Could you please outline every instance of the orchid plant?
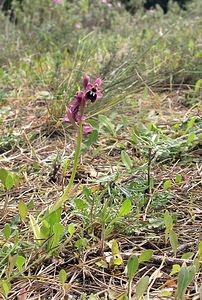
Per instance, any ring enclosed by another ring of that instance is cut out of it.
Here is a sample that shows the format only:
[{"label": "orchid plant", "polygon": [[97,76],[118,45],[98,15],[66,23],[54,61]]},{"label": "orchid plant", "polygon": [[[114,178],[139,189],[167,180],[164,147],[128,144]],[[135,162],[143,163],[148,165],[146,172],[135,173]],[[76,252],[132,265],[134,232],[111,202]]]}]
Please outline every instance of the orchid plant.
[{"label": "orchid plant", "polygon": [[90,134],[93,130],[93,126],[92,128],[87,122],[86,124],[86,118],[84,114],[86,108],[89,103],[93,103],[99,99],[103,97],[101,89],[102,79],[98,78],[92,82],[90,82],[90,78],[88,75],[84,75],[83,79],[83,83],[84,91],[80,91],[76,93],[74,100],[70,104],[68,108],[64,117],[65,121],[71,123],[77,132],[77,145],[76,145],[74,161],[72,172],[69,182],[62,195],[49,210],[49,214],[53,212],[59,208],[64,204],[71,189],[73,184],[76,173],[77,167],[79,160],[80,153],[82,140],[82,135]]}]

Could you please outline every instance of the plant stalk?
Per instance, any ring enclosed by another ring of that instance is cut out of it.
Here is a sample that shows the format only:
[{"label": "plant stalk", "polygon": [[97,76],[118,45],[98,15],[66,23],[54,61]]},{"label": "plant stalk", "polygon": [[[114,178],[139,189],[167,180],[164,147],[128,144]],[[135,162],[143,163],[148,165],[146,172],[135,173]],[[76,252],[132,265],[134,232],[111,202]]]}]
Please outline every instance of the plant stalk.
[{"label": "plant stalk", "polygon": [[71,189],[74,182],[75,177],[78,164],[79,160],[80,153],[82,140],[82,121],[80,121],[79,126],[78,132],[77,143],[75,153],[74,162],[71,176],[69,182],[67,186],[64,190],[64,192],[62,195],[49,210],[49,214],[53,213],[53,212],[62,207],[62,206],[66,201],[69,193]]}]

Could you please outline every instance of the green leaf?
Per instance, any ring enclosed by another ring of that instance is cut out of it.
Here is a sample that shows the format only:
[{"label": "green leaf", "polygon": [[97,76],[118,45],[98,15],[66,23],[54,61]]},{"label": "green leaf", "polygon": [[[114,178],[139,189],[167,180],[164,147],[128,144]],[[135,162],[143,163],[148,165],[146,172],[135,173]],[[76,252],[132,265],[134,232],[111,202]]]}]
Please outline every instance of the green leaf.
[{"label": "green leaf", "polygon": [[138,257],[136,256],[131,256],[128,261],[127,266],[127,273],[129,281],[130,282],[131,282],[134,276],[138,269],[139,264]]},{"label": "green leaf", "polygon": [[177,234],[172,230],[170,230],[169,235],[169,237],[171,245],[173,251],[175,256],[176,256],[177,249],[178,245],[178,241]]},{"label": "green leaf", "polygon": [[181,258],[182,259],[191,259],[193,257],[194,253],[192,252],[186,252],[188,253],[184,253]]},{"label": "green leaf", "polygon": [[173,221],[172,217],[166,209],[166,212],[164,214],[164,219],[165,227],[169,229],[172,229],[173,225]]},{"label": "green leaf", "polygon": [[174,264],[172,267],[172,272],[171,270],[170,276],[175,275],[173,274],[179,273],[179,272],[181,268],[182,267],[178,264]]},{"label": "green leaf", "polygon": [[106,128],[113,136],[117,136],[116,135],[114,128],[114,123],[113,125],[111,121],[110,120],[110,119],[103,115],[99,115],[99,120],[100,124]]},{"label": "green leaf", "polygon": [[146,262],[150,260],[152,258],[153,252],[152,250],[145,250],[142,254],[141,252],[141,256],[140,254],[138,261],[139,259],[139,263]]},{"label": "green leaf", "polygon": [[189,145],[191,145],[195,139],[196,136],[194,132],[190,132],[192,133],[189,133],[187,141],[188,146]]},{"label": "green leaf", "polygon": [[187,124],[187,128],[186,133],[188,130],[189,129],[193,128],[195,121],[196,123],[197,118],[196,117],[192,117],[192,119],[191,117]]},{"label": "green leaf", "polygon": [[95,264],[100,267],[104,268],[108,268],[108,263],[106,261],[102,260],[99,261],[95,263]]},{"label": "green leaf", "polygon": [[87,140],[84,141],[84,144],[88,147],[92,146],[95,142],[96,144],[96,142],[98,138],[98,131],[96,130],[94,130],[88,135]]},{"label": "green leaf", "polygon": [[175,178],[175,181],[177,184],[182,182],[182,176],[178,174],[177,174]]},{"label": "green leaf", "polygon": [[43,240],[41,240],[42,237],[39,225],[38,224],[34,217],[31,215],[29,215],[30,223],[31,228],[34,234],[34,236],[36,240],[36,241],[40,246],[43,242]]},{"label": "green leaf", "polygon": [[172,217],[167,210],[164,214],[164,221],[166,229],[165,232],[165,242],[167,243],[170,230],[172,230],[173,226],[173,221]]},{"label": "green leaf", "polygon": [[8,240],[11,234],[11,228],[10,224],[5,224],[4,226],[3,233],[6,240]]},{"label": "green leaf", "polygon": [[23,256],[18,255],[16,259],[15,263],[18,269],[21,273],[23,272],[23,268],[22,268],[26,260]]},{"label": "green leaf", "polygon": [[195,267],[196,271],[196,273],[198,273],[200,269],[200,261],[197,257],[196,259],[194,259],[193,263]]},{"label": "green leaf", "polygon": [[11,173],[8,173],[7,178],[6,176],[5,186],[7,190],[9,190],[13,187],[14,183],[14,181],[13,177]]},{"label": "green leaf", "polygon": [[6,297],[7,299],[10,289],[11,289],[11,285],[9,281],[8,280],[4,280],[2,283],[2,287],[3,287],[4,294]]},{"label": "green leaf", "polygon": [[141,278],[138,282],[136,288],[136,298],[134,299],[138,299],[137,300],[141,298],[146,290],[147,290],[149,283],[149,276],[145,276]]},{"label": "green leaf", "polygon": [[97,296],[93,294],[90,294],[89,299],[90,300],[98,300]]},{"label": "green leaf", "polygon": [[197,81],[195,85],[194,92],[196,94],[199,92],[200,88],[202,85],[202,79],[200,79],[198,80]]},{"label": "green leaf", "polygon": [[198,246],[198,259],[201,260],[202,260],[202,242],[201,240]]},{"label": "green leaf", "polygon": [[68,225],[68,232],[70,235],[70,237],[71,239],[75,231],[75,224],[72,223]]},{"label": "green leaf", "polygon": [[167,180],[164,182],[163,187],[164,191],[169,189],[171,187],[172,183],[173,182],[169,179],[170,180]]},{"label": "green leaf", "polygon": [[84,201],[84,200],[77,198],[79,199],[75,199],[74,201],[76,205],[77,209],[81,209],[82,210],[88,207],[88,206]]},{"label": "green leaf", "polygon": [[121,158],[123,163],[128,170],[131,170],[133,166],[133,163],[126,151],[122,150],[121,153]]},{"label": "green leaf", "polygon": [[188,267],[189,275],[188,285],[192,282],[195,276],[196,272],[196,267],[193,265],[192,265]]},{"label": "green leaf", "polygon": [[5,187],[6,180],[8,173],[8,171],[4,169],[0,169],[0,179],[2,183],[4,186]]},{"label": "green leaf", "polygon": [[56,210],[51,213],[48,214],[45,218],[49,224],[53,226],[55,223],[59,223],[60,221],[62,210],[61,208],[60,208]]},{"label": "green leaf", "polygon": [[26,220],[27,212],[28,211],[27,206],[23,201],[19,201],[18,206],[19,211],[21,219],[23,220],[21,221],[25,221]]},{"label": "green leaf", "polygon": [[80,250],[81,249],[86,247],[88,242],[86,238],[82,238],[84,239],[80,239],[75,242],[75,247]]},{"label": "green leaf", "polygon": [[172,292],[168,290],[163,290],[162,292],[161,290],[160,296],[165,298],[169,298],[169,300],[172,295]]},{"label": "green leaf", "polygon": [[122,203],[119,213],[120,216],[123,216],[127,214],[131,211],[132,205],[131,200],[129,199],[127,199]]},{"label": "green leaf", "polygon": [[64,285],[65,282],[67,278],[67,274],[65,270],[63,269],[61,269],[59,273],[59,278],[62,285]]},{"label": "green leaf", "polygon": [[65,229],[63,225],[59,223],[55,223],[53,226],[53,233],[58,236],[59,236],[63,235]]},{"label": "green leaf", "polygon": [[186,266],[182,266],[182,267],[178,275],[178,281],[176,295],[176,299],[181,300],[185,299],[184,298],[185,293],[188,285],[189,279],[189,272]]}]

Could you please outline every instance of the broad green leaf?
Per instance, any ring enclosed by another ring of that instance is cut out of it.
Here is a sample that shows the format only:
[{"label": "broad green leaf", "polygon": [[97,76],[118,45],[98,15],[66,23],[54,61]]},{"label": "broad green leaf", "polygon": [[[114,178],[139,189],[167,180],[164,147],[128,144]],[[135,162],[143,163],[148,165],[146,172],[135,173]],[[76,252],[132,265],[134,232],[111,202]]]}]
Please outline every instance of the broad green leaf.
[{"label": "broad green leaf", "polygon": [[88,207],[88,206],[85,201],[79,198],[77,199],[74,200],[74,201],[76,205],[77,209],[84,209]]},{"label": "broad green leaf", "polygon": [[177,234],[172,230],[170,230],[169,235],[169,237],[171,245],[173,251],[175,256],[176,256],[177,249],[178,245],[178,241]]},{"label": "broad green leaf", "polygon": [[147,290],[149,283],[149,276],[145,276],[141,278],[138,282],[136,286],[136,298],[134,299],[138,299],[137,300],[141,298],[146,290]]},{"label": "broad green leaf", "polygon": [[192,282],[195,276],[196,272],[196,267],[193,265],[192,265],[188,267],[189,275],[188,285]]},{"label": "broad green leaf", "polygon": [[64,285],[65,282],[67,278],[67,274],[65,270],[63,269],[61,269],[59,273],[59,278],[62,285]]},{"label": "broad green leaf", "polygon": [[100,267],[104,268],[108,268],[108,263],[106,261],[102,260],[99,261],[95,263],[95,264]]},{"label": "broad green leaf", "polygon": [[127,214],[131,211],[132,205],[131,201],[130,199],[126,199],[122,204],[120,210],[119,214],[121,215],[119,216],[123,216]]},{"label": "broad green leaf", "polygon": [[6,240],[8,240],[11,234],[11,228],[10,224],[5,224],[4,226],[3,233]]},{"label": "broad green leaf", "polygon": [[198,273],[200,269],[200,261],[197,257],[196,259],[194,259],[193,263],[195,267],[196,271],[196,273]]},{"label": "broad green leaf", "polygon": [[86,238],[82,238],[84,239],[80,239],[75,242],[75,247],[80,250],[81,249],[86,247],[88,242]]},{"label": "broad green leaf", "polygon": [[7,190],[9,190],[13,187],[14,183],[14,181],[13,177],[11,173],[8,173],[7,178],[6,176],[5,186]]},{"label": "broad green leaf", "polygon": [[41,239],[45,240],[49,238],[52,233],[51,230],[51,226],[47,221],[45,218],[42,222],[41,226],[40,227],[40,231]]},{"label": "broad green leaf", "polygon": [[71,239],[75,231],[75,224],[72,223],[68,225],[68,232],[70,235],[70,237]]},{"label": "broad green leaf", "polygon": [[172,292],[168,290],[163,290],[162,292],[161,290],[160,296],[165,298],[169,298],[169,300],[172,295]]},{"label": "broad green leaf", "polygon": [[53,225],[53,231],[54,235],[52,241],[51,248],[53,248],[57,247],[61,239],[61,238],[64,233],[65,229],[63,225],[59,223],[57,223]]},{"label": "broad green leaf", "polygon": [[140,254],[138,261],[139,259],[139,263],[146,262],[150,260],[152,258],[153,252],[152,250],[145,250],[142,254],[141,252],[141,256]]},{"label": "broad green leaf", "polygon": [[195,122],[197,119],[196,117],[192,117],[192,119],[191,117],[187,124],[187,130],[192,128],[193,127]]},{"label": "broad green leaf", "polygon": [[164,182],[163,187],[164,191],[169,189],[171,187],[172,183],[173,182],[169,179],[170,180],[167,180]]},{"label": "broad green leaf", "polygon": [[58,236],[61,236],[64,232],[65,229],[63,225],[59,223],[55,223],[53,226],[53,233]]},{"label": "broad green leaf", "polygon": [[21,219],[23,220],[21,221],[25,221],[26,220],[27,212],[28,211],[27,206],[23,201],[19,201],[18,206],[19,211]]},{"label": "broad green leaf", "polygon": [[194,253],[192,252],[186,252],[188,253],[184,253],[181,258],[184,259],[191,259],[193,257]]},{"label": "broad green leaf", "polygon": [[189,279],[189,272],[186,266],[182,266],[182,267],[178,275],[178,281],[176,295],[176,299],[181,300],[185,299],[184,298],[185,293],[188,285]]},{"label": "broad green leaf", "polygon": [[11,289],[11,285],[9,281],[8,280],[4,280],[2,283],[2,287],[3,287],[4,294],[6,297],[7,299],[10,289]]},{"label": "broad green leaf", "polygon": [[179,272],[181,268],[182,267],[178,264],[174,264],[172,267],[172,272],[171,270],[170,276],[175,275],[173,274],[179,273]]},{"label": "broad green leaf", "polygon": [[189,133],[187,141],[188,146],[189,145],[191,145],[195,139],[196,136],[194,132],[190,132],[192,133]]},{"label": "broad green leaf", "polygon": [[131,170],[133,166],[133,163],[131,159],[127,153],[126,151],[122,150],[121,153],[121,158],[123,163],[128,170]]},{"label": "broad green leaf", "polygon": [[129,281],[130,282],[131,282],[134,276],[138,269],[139,264],[138,257],[136,256],[131,256],[128,261],[127,266],[127,273]]},{"label": "broad green leaf", "polygon": [[8,171],[4,169],[0,169],[0,180],[4,186],[5,187],[6,180],[8,173]]},{"label": "broad green leaf", "polygon": [[23,272],[23,268],[22,268],[26,260],[23,256],[18,255],[16,259],[15,263],[17,267],[20,272]]},{"label": "broad green leaf", "polygon": [[60,221],[62,210],[61,208],[60,208],[56,210],[51,213],[48,214],[45,218],[50,225],[54,225],[55,223],[59,223]]},{"label": "broad green leaf", "polygon": [[164,214],[164,219],[165,227],[171,230],[173,226],[173,221],[172,217],[167,210]]},{"label": "broad green leaf", "polygon": [[175,178],[175,181],[177,184],[182,182],[182,176],[178,174],[177,174]]},{"label": "broad green leaf", "polygon": [[94,130],[88,135],[87,140],[84,141],[84,144],[88,147],[92,146],[97,140],[98,138],[98,131],[96,130]]},{"label": "broad green leaf", "polygon": [[113,136],[117,136],[116,135],[114,128],[114,124],[110,121],[110,119],[103,115],[99,115],[99,120],[100,124],[104,126]]}]

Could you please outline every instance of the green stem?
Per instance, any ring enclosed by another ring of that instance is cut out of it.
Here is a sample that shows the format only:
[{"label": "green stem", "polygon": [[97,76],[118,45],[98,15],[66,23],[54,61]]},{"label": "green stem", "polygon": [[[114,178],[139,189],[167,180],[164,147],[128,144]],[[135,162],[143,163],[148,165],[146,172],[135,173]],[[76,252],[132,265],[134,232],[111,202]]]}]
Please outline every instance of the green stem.
[{"label": "green stem", "polygon": [[80,153],[82,140],[82,121],[80,121],[79,126],[78,132],[77,143],[75,153],[73,168],[72,172],[68,185],[65,189],[63,194],[55,203],[49,210],[49,214],[55,211],[61,207],[66,201],[69,193],[71,189],[74,182],[75,177],[78,164],[79,160]]}]

